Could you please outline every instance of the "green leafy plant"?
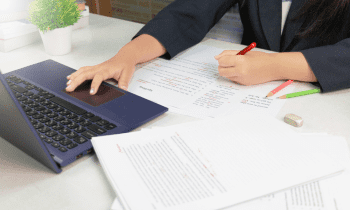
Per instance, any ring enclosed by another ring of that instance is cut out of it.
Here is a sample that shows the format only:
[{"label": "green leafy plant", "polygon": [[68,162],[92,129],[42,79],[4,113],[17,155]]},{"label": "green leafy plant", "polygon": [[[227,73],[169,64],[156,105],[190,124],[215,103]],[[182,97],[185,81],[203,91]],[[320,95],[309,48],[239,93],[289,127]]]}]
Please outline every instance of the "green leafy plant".
[{"label": "green leafy plant", "polygon": [[29,16],[28,20],[35,25],[44,33],[50,30],[53,30],[57,28],[63,28],[74,24],[80,19],[81,15],[75,0],[36,0],[31,2],[29,6]]}]

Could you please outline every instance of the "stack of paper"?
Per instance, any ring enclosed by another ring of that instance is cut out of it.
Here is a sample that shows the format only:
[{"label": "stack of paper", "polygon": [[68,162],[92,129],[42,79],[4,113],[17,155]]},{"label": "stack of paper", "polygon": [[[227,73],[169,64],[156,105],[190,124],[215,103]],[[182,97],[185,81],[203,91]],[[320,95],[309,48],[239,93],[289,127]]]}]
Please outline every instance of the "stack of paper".
[{"label": "stack of paper", "polygon": [[[160,128],[131,133],[92,138],[92,143],[101,164],[124,209],[136,210],[159,209],[210,209],[237,208],[245,204],[239,204],[264,196],[301,185],[306,186],[310,185],[309,190],[301,189],[302,193],[320,191],[314,184],[317,180],[339,174],[350,164],[345,140],[338,137],[331,137],[327,135],[301,135],[295,133],[285,124],[268,115],[255,113],[236,114],[232,116],[183,124],[165,128]],[[289,200],[306,195],[293,193]]]}]

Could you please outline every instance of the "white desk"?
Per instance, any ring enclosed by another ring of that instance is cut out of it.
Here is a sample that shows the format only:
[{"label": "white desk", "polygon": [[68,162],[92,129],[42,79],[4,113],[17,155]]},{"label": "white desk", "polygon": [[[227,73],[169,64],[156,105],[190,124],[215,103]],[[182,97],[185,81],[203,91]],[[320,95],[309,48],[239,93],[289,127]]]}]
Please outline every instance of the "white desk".
[{"label": "white desk", "polygon": [[[0,210],[51,210],[78,209],[100,210],[109,209],[114,199],[115,195],[106,178],[101,167],[94,162],[96,155],[87,156],[64,168],[62,173],[57,175],[0,137]],[[132,37],[144,25],[137,23],[91,14],[90,15],[90,26],[85,28],[73,31],[72,45],[72,52],[63,56],[50,56],[45,53],[42,41],[26,47],[6,53],[0,53],[0,69],[5,73],[36,63],[49,59],[54,60],[75,69],[85,66],[98,64],[114,56],[120,48],[130,41]],[[285,114],[292,113],[299,115],[304,119],[304,125],[300,128],[292,128],[298,132],[324,132],[345,137],[350,145],[350,90],[344,90],[325,94],[317,94],[289,99],[276,118],[282,121]],[[197,120],[196,118],[190,117],[168,112],[138,129],[154,126],[165,126]],[[240,50],[243,46],[214,40],[210,40],[207,44],[225,49]]]}]

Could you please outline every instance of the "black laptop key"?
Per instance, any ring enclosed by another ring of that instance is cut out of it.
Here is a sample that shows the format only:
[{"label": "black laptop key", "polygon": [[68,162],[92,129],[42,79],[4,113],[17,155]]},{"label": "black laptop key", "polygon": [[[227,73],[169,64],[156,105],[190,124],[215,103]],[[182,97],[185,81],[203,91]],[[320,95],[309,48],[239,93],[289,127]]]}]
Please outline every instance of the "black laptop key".
[{"label": "black laptop key", "polygon": [[86,110],[83,109],[69,102],[57,97],[52,97],[54,98],[50,98],[49,100],[67,109],[72,112],[73,112],[78,115],[82,115],[86,113]]},{"label": "black laptop key", "polygon": [[41,91],[37,94],[41,96],[48,94],[50,94],[46,91]]},{"label": "black laptop key", "polygon": [[81,144],[88,141],[88,140],[81,136],[79,136],[73,139],[73,140],[78,143]]},{"label": "black laptop key", "polygon": [[90,124],[87,128],[94,132],[98,134],[102,134],[108,131],[94,124],[91,125]]},{"label": "black laptop key", "polygon": [[40,111],[45,110],[45,107],[38,105],[40,106],[38,106],[34,108],[36,111]]},{"label": "black laptop key", "polygon": [[14,94],[17,99],[23,95],[21,93],[15,92]]},{"label": "black laptop key", "polygon": [[103,126],[109,124],[109,122],[105,120],[101,120],[96,123],[96,124],[100,126]]},{"label": "black laptop key", "polygon": [[67,128],[64,127],[58,131],[62,134],[66,134],[71,132],[71,130]]},{"label": "black laptop key", "polygon": [[65,135],[69,138],[74,138],[78,136],[78,134],[74,132],[71,132]]},{"label": "black laptop key", "polygon": [[44,125],[38,122],[36,123],[34,123],[33,126],[35,129],[39,129],[43,127],[44,127]]},{"label": "black laptop key", "polygon": [[61,140],[59,143],[64,146],[66,146],[72,143],[72,141],[68,139],[64,139],[66,140]]},{"label": "black laptop key", "polygon": [[44,139],[43,140],[48,143],[53,143],[53,140],[48,138]]},{"label": "black laptop key", "polygon": [[37,113],[33,115],[32,114],[32,118],[37,119],[43,118],[45,116],[38,113]]},{"label": "black laptop key", "polygon": [[55,142],[54,142],[50,144],[52,145],[52,146],[56,148],[60,146],[59,143]]},{"label": "black laptop key", "polygon": [[73,129],[79,126],[77,123],[73,122],[72,122],[66,126],[69,127],[67,128]]},{"label": "black laptop key", "polygon": [[81,117],[76,117],[78,118],[74,118],[73,121],[77,123],[79,123],[85,120],[85,119]]},{"label": "black laptop key", "polygon": [[33,101],[28,99],[27,100],[23,100],[22,103],[28,105],[28,104],[32,104],[36,102]]},{"label": "black laptop key", "polygon": [[72,123],[70,120],[66,119],[63,120],[59,122],[63,125],[67,125]]},{"label": "black laptop key", "polygon": [[85,114],[82,116],[85,118],[91,118],[95,116],[95,115],[89,112]]},{"label": "black laptop key", "polygon": [[79,145],[75,143],[72,143],[68,145],[67,148],[70,149],[74,148]]},{"label": "black laptop key", "polygon": [[[36,98],[33,100],[39,103],[44,103],[46,100],[44,98],[38,97],[40,98]],[[47,105],[41,104],[45,106]],[[37,95],[36,94],[36,96],[37,96]]]},{"label": "black laptop key", "polygon": [[34,93],[29,91],[28,91],[24,93],[23,94],[23,95],[28,96],[34,95]]},{"label": "black laptop key", "polygon": [[52,114],[52,111],[48,109],[44,109],[43,111],[42,109],[40,113],[46,115],[50,114],[51,112]]},{"label": "black laptop key", "polygon": [[58,141],[64,140],[66,138],[62,135],[56,135],[52,137],[53,140]]},{"label": "black laptop key", "polygon": [[28,100],[26,97],[22,96],[16,99],[19,101],[24,101]]},{"label": "black laptop key", "polygon": [[29,121],[32,123],[30,124],[34,124],[38,122],[37,121],[31,118],[29,118]]},{"label": "black laptop key", "polygon": [[53,119],[56,121],[62,121],[66,119],[64,117],[59,115],[59,116],[54,117]]},{"label": "black laptop key", "polygon": [[52,103],[44,99],[45,100],[41,102],[40,101],[41,105],[46,106],[53,104]]},{"label": "black laptop key", "polygon": [[67,152],[68,151],[65,147],[61,147],[57,149],[62,152]]},{"label": "black laptop key", "polygon": [[40,96],[33,94],[35,95],[31,95],[27,97],[31,99],[32,99],[36,101],[36,99],[40,99]]},{"label": "black laptop key", "polygon": [[78,116],[72,113],[68,114],[66,117],[69,119],[73,119],[77,117]]},{"label": "black laptop key", "polygon": [[55,109],[53,108],[59,107],[55,104],[52,104],[52,103],[48,105],[45,106],[50,109]]},{"label": "black laptop key", "polygon": [[30,116],[37,114],[39,114],[37,112],[33,110],[28,110],[30,111],[26,111],[26,114]]},{"label": "black laptop key", "polygon": [[59,124],[58,124],[51,127],[55,130],[61,130],[65,128],[65,127]]},{"label": "black laptop key", "polygon": [[96,122],[100,120],[101,120],[101,118],[97,116],[95,116],[91,118],[90,119],[91,122]]},{"label": "black laptop key", "polygon": [[63,108],[58,106],[59,107],[54,108],[53,110],[56,112],[60,112],[64,110]]},{"label": "black laptop key", "polygon": [[37,130],[40,132],[43,133],[49,132],[51,129],[48,127],[43,127]]},{"label": "black laptop key", "polygon": [[82,126],[78,126],[80,127],[76,127],[74,130],[78,133],[84,132],[86,129]]},{"label": "black laptop key", "polygon": [[106,129],[109,130],[115,129],[113,128],[118,127],[114,124],[109,124],[103,127]]},{"label": "black laptop key", "polygon": [[64,152],[68,151],[65,147],[61,147],[58,149],[62,152]]},{"label": "black laptop key", "polygon": [[[55,118],[59,116],[57,113],[52,112],[52,113],[47,114],[47,116],[51,118]],[[62,118],[62,120],[63,120],[63,119]]]},{"label": "black laptop key", "polygon": [[96,134],[88,130],[85,131],[81,134],[87,138],[91,139],[93,137],[98,136]]},{"label": "black laptop key", "polygon": [[23,110],[26,112],[33,110],[29,107],[25,106],[24,108],[23,106]]},{"label": "black laptop key", "polygon": [[43,123],[45,123],[51,120],[49,119],[51,118],[49,118],[45,116],[42,118],[37,120]]},{"label": "black laptop key", "polygon": [[26,89],[20,86],[16,85],[11,85],[10,87],[11,89],[20,93],[25,93],[28,91]]},{"label": "black laptop key", "polygon": [[89,120],[84,120],[86,121],[80,122],[80,125],[84,126],[88,126],[92,124]]},{"label": "black laptop key", "polygon": [[57,125],[57,122],[53,120],[50,120],[46,122],[45,125],[51,127]]},{"label": "black laptop key", "polygon": [[43,95],[43,98],[47,99],[55,97],[56,96],[50,93],[48,94]]},{"label": "black laptop key", "polygon": [[27,85],[25,88],[28,90],[30,90],[34,89],[34,86],[32,85]]},{"label": "black laptop key", "polygon": [[52,137],[58,134],[56,131],[51,130],[45,133],[47,135],[45,136]]},{"label": "black laptop key", "polygon": [[32,108],[39,106],[39,104],[34,102],[35,103],[31,103],[27,105]]},{"label": "black laptop key", "polygon": [[62,110],[64,111],[60,111],[59,114],[63,116],[65,116],[70,114],[72,113],[67,110]]}]

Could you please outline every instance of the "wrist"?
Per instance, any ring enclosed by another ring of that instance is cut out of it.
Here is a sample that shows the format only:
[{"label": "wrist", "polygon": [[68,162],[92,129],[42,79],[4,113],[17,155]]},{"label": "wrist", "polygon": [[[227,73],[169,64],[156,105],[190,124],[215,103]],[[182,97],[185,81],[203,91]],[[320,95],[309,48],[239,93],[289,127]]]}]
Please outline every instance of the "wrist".
[{"label": "wrist", "polygon": [[275,61],[275,65],[280,79],[283,80],[293,80],[309,82],[316,82],[317,80],[314,74],[302,53],[300,52],[282,52],[280,53],[271,53],[275,55],[271,55]]}]

